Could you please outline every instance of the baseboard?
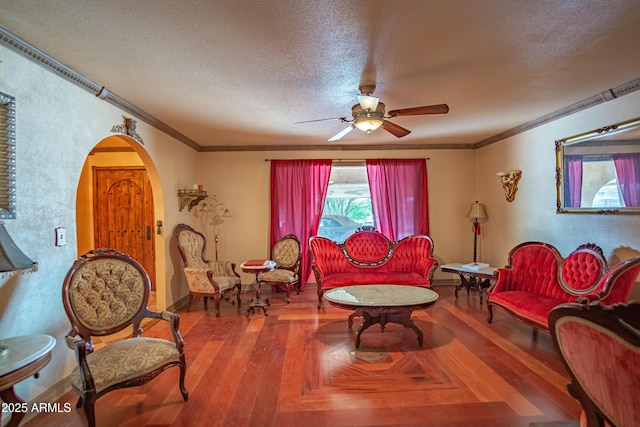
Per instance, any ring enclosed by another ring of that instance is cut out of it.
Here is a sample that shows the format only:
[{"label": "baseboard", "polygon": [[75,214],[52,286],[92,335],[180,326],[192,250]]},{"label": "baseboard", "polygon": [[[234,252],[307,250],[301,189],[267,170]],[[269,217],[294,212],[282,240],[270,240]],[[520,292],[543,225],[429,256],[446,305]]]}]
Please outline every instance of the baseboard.
[{"label": "baseboard", "polygon": [[[58,401],[66,394],[72,390],[71,386],[70,375],[65,377],[34,398],[33,400],[29,402],[29,408],[34,404],[39,405],[43,403],[54,403]],[[20,424],[26,424],[31,420],[40,414],[36,411],[28,411]],[[62,402],[63,407],[60,410],[65,410],[64,404],[71,408],[71,410],[75,410],[78,396],[74,394],[74,399],[70,402]]]},{"label": "baseboard", "polygon": [[459,280],[443,279],[437,279],[433,280],[433,285],[436,286],[456,286],[460,283]]},{"label": "baseboard", "polygon": [[167,307],[166,311],[175,312],[179,309],[187,305],[188,300],[190,295],[186,295],[186,296],[180,299],[173,304]]}]

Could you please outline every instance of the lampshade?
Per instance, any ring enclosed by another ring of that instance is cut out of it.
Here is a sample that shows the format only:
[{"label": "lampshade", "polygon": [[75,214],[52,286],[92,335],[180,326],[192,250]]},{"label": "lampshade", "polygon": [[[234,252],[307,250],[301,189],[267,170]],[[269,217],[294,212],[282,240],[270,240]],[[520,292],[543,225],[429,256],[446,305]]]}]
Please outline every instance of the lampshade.
[{"label": "lampshade", "polygon": [[359,102],[359,103],[363,110],[376,111],[378,105],[379,99],[380,98],[368,95],[358,95],[357,98]]},{"label": "lampshade", "polygon": [[6,230],[3,222],[0,222],[0,273],[2,273],[19,270],[29,270],[37,268],[37,263],[28,258],[17,246]]},{"label": "lampshade", "polygon": [[468,212],[467,217],[475,221],[476,220],[479,222],[485,222],[488,217],[484,205],[477,201],[472,203]]}]

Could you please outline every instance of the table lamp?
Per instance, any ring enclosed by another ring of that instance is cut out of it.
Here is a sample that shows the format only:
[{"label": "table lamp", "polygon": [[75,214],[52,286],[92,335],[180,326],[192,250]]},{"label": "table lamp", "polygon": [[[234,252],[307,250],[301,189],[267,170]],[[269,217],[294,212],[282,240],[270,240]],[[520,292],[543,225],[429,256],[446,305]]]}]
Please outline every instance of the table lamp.
[{"label": "table lamp", "polygon": [[480,227],[480,223],[484,223],[488,218],[484,205],[476,201],[471,204],[467,217],[473,222],[474,244],[473,259],[473,263],[476,264],[477,262],[477,238],[481,231]]}]

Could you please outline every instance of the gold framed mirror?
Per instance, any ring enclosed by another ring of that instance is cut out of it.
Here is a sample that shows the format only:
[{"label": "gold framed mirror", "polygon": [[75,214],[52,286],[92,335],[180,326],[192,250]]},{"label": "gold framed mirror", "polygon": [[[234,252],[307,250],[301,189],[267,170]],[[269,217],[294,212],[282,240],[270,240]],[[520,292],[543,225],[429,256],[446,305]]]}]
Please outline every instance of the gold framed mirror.
[{"label": "gold framed mirror", "polygon": [[556,141],[556,165],[557,213],[582,213],[610,215],[615,214],[640,214],[640,118],[615,124]]},{"label": "gold framed mirror", "polygon": [[0,220],[16,218],[16,184],[15,127],[15,98],[4,93],[0,92]]}]

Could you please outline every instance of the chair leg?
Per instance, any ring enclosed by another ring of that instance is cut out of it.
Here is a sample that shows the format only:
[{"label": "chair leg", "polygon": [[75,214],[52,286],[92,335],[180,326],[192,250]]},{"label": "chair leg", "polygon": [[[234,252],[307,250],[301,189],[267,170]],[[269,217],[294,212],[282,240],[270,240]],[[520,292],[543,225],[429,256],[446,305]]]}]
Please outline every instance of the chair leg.
[{"label": "chair leg", "polygon": [[220,315],[220,296],[217,292],[213,297],[214,298],[214,302],[215,308],[216,317],[219,317]]},{"label": "chair leg", "polygon": [[241,305],[241,284],[238,284],[237,287],[237,301],[239,308]]},{"label": "chair leg", "polygon": [[180,377],[179,381],[181,393],[184,400],[185,401],[187,401],[189,396],[188,390],[186,389],[185,384],[186,368],[186,364],[183,359],[181,366],[180,364],[179,368],[180,366]]},{"label": "chair leg", "polygon": [[193,299],[193,295],[191,294],[189,294],[189,297],[187,307],[187,312],[191,311],[190,310],[190,307]]},{"label": "chair leg", "polygon": [[287,304],[291,303],[290,302],[290,289],[291,287],[289,283],[285,284],[285,285],[287,297],[286,298]]},{"label": "chair leg", "polygon": [[95,400],[95,396],[85,396],[84,399],[83,406],[86,417],[87,417],[88,427],[95,427],[95,415],[94,408]]},{"label": "chair leg", "polygon": [[488,312],[488,316],[487,321],[488,323],[492,323],[493,313],[493,307],[491,304],[487,304]]}]

